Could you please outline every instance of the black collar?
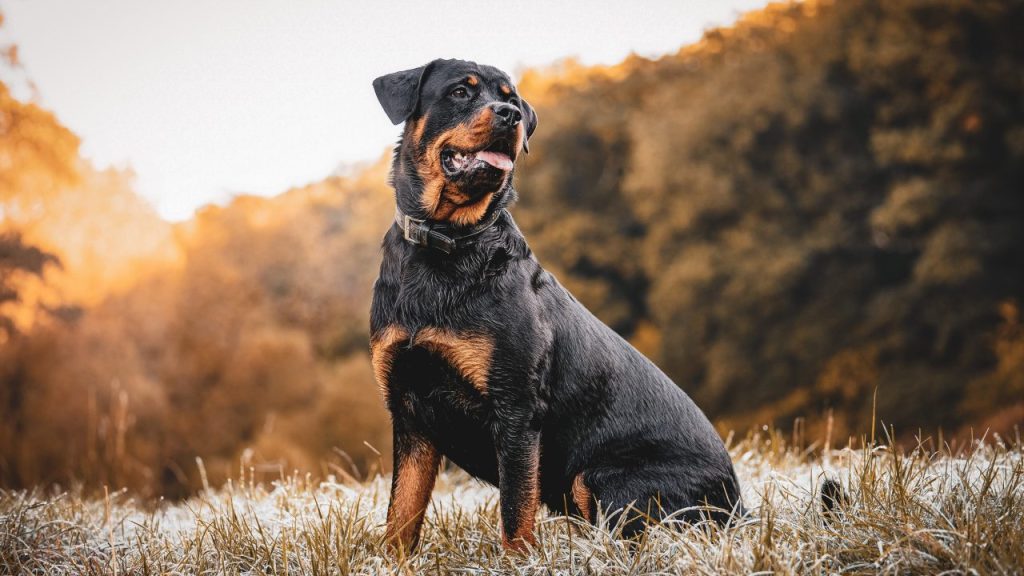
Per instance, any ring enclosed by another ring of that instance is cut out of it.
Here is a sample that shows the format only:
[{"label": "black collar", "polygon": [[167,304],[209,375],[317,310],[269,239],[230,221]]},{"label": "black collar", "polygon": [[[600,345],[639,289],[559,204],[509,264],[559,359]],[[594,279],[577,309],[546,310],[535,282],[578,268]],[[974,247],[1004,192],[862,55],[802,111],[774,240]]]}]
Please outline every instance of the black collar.
[{"label": "black collar", "polygon": [[504,208],[494,211],[489,217],[474,225],[469,227],[457,229],[446,223],[412,218],[396,208],[395,222],[401,231],[406,241],[418,246],[433,248],[446,254],[450,254],[459,249],[473,244],[478,240],[477,236],[493,226],[506,210]]}]

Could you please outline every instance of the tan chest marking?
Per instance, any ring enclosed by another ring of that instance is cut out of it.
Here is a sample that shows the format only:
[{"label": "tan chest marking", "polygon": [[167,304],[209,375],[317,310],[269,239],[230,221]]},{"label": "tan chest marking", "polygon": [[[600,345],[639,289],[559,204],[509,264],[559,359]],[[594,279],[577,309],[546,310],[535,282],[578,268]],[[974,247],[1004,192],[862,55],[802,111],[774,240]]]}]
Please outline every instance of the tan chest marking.
[{"label": "tan chest marking", "polygon": [[[410,345],[420,346],[440,356],[454,368],[477,390],[483,394],[487,394],[487,384],[495,344],[491,338],[480,334],[461,333],[439,328],[428,327],[419,330]],[[386,393],[388,380],[398,346],[409,340],[409,334],[405,329],[397,326],[389,326],[371,341],[371,357],[376,379],[382,391]]]},{"label": "tan chest marking", "polygon": [[493,339],[483,335],[467,333],[459,333],[439,328],[424,328],[417,333],[412,344],[421,346],[441,356],[450,364],[482,394],[487,394],[487,384],[494,347]]},{"label": "tan chest marking", "polygon": [[407,341],[409,337],[407,330],[394,325],[390,325],[371,338],[371,361],[377,383],[382,393],[386,396],[389,377],[397,348],[401,343]]}]

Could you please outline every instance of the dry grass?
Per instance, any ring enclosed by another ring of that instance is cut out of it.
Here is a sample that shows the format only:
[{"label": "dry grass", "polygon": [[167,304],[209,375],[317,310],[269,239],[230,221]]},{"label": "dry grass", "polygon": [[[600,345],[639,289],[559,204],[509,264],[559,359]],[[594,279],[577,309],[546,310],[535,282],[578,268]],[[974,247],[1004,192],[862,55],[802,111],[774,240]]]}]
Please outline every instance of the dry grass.
[{"label": "dry grass", "polygon": [[[39,492],[0,492],[0,573],[93,574],[267,573],[278,574],[468,574],[501,573],[544,574],[911,573],[957,573],[990,574],[1024,572],[1024,456],[1019,440],[1011,445],[995,439],[958,454],[917,451],[899,455],[884,447],[837,451],[815,456],[787,447],[779,434],[752,435],[731,448],[751,514],[725,529],[710,525],[658,526],[632,547],[614,538],[614,526],[593,527],[559,515],[543,513],[539,523],[539,546],[525,557],[505,553],[500,546],[495,490],[455,472],[440,475],[419,552],[407,558],[392,558],[380,543],[387,500],[387,478],[351,486],[296,476],[265,486],[243,479],[183,502],[148,507],[119,492],[104,498],[85,498],[73,492],[48,497]],[[822,516],[818,491],[825,477],[838,479],[849,493],[849,503],[832,519]]]}]

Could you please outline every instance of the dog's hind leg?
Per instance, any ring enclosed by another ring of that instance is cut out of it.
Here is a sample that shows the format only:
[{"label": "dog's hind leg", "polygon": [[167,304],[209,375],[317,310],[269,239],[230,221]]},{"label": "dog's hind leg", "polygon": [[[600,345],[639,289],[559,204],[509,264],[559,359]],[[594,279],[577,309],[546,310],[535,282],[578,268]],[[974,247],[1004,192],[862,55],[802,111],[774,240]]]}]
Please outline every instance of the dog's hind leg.
[{"label": "dog's hind leg", "polygon": [[735,508],[742,511],[742,506],[729,500],[727,496],[729,486],[699,490],[686,481],[686,472],[674,466],[634,466],[602,467],[587,471],[581,475],[593,498],[607,515],[609,527],[621,527],[621,536],[626,539],[636,538],[650,523],[658,523],[667,517],[692,523],[708,519],[724,525],[732,516],[731,511]]},{"label": "dog's hind leg", "polygon": [[626,539],[632,539],[642,532],[649,520],[658,520],[661,516],[657,510],[658,499],[643,486],[643,482],[639,481],[636,471],[623,468],[600,467],[581,472],[574,477],[571,488],[572,499],[580,515],[589,522],[598,522],[600,510],[605,513],[609,527],[621,530],[621,536]]}]

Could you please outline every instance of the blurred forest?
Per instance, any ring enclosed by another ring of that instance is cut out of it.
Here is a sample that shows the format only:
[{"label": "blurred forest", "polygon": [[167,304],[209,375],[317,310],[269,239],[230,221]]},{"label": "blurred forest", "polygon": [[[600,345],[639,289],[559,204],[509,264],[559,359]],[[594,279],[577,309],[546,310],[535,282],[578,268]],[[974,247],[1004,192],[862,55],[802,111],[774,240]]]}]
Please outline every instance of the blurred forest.
[{"label": "blurred forest", "polygon": [[[525,74],[519,89],[537,108],[541,123],[517,177],[521,201],[513,211],[540,259],[588,307],[647,354],[696,399],[723,432],[805,418],[809,437],[822,437],[830,413],[836,443],[870,428],[872,412],[903,435],[1014,430],[1024,418],[1024,54],[1024,4],[1011,0],[848,0],[771,5],[656,62],[634,57],[614,67],[584,68],[569,61]],[[389,461],[390,427],[373,380],[367,352],[369,298],[379,262],[379,243],[393,212],[386,157],[352,177],[337,177],[272,198],[238,197],[226,207],[205,207],[190,223],[165,223],[134,193],[131,172],[95,169],[79,156],[77,138],[46,110],[14,97],[0,73],[0,487],[83,481],[88,487],[127,486],[143,495],[183,496],[208,481],[214,485],[247,469],[273,476],[293,469],[359,477]],[[8,46],[0,72],[18,70],[17,51]]]}]

